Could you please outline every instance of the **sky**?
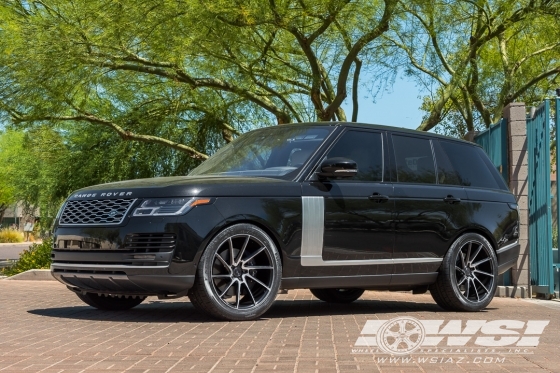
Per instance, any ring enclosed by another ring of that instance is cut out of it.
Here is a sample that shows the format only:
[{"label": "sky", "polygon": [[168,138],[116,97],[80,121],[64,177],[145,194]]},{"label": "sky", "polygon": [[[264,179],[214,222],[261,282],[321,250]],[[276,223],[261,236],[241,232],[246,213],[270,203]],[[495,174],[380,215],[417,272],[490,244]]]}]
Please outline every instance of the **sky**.
[{"label": "sky", "polygon": [[[362,96],[359,97],[359,101],[358,122],[378,124],[415,129],[420,125],[424,113],[419,109],[422,103],[420,97],[420,92],[415,83],[402,78],[397,77],[394,84],[389,92],[380,93],[376,98],[374,103],[372,99]],[[349,120],[352,115],[352,103],[349,96],[342,105]]]}]

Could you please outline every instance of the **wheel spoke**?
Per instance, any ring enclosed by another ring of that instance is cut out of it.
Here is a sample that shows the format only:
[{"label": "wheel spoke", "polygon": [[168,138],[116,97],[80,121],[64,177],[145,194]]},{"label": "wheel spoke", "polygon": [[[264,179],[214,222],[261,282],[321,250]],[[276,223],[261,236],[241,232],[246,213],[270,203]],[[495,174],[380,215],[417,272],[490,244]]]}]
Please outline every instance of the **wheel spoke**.
[{"label": "wheel spoke", "polygon": [[459,252],[461,260],[461,264],[464,270],[465,267],[466,269],[465,257],[464,259],[464,254],[461,249]]},{"label": "wheel spoke", "polygon": [[409,349],[410,350],[413,345],[414,347],[414,342],[413,342],[408,338],[404,338],[402,341],[407,345],[407,349]]},{"label": "wheel spoke", "polygon": [[475,260],[478,255],[483,247],[483,246],[484,245],[480,244],[476,252],[475,253],[472,257],[471,262]]},{"label": "wheel spoke", "polygon": [[[473,275],[473,276],[475,280],[479,282],[482,287],[483,287],[487,294],[488,292],[489,294],[489,290],[486,287],[477,277]],[[474,282],[474,281],[473,279],[473,284]]]},{"label": "wheel spoke", "polygon": [[387,336],[388,336],[396,338],[400,336],[400,332],[393,331],[389,330],[386,330],[384,334]]},{"label": "wheel spoke", "polygon": [[229,274],[215,274],[217,275],[212,274],[212,278],[231,278],[231,275]]},{"label": "wheel spoke", "polygon": [[467,250],[466,258],[465,262],[468,264],[469,264],[471,260],[470,259],[471,250],[472,246],[472,242],[469,242]]},{"label": "wheel spoke", "polygon": [[483,259],[473,264],[472,263],[472,267],[477,267],[477,266],[490,260],[490,258],[486,258],[484,259]]},{"label": "wheel spoke", "polygon": [[468,278],[465,276],[463,276],[461,280],[457,283],[457,287],[458,287]]},{"label": "wheel spoke", "polygon": [[219,298],[223,298],[227,292],[236,281],[234,280],[236,279],[232,279],[232,280],[228,286],[226,288],[220,295]]},{"label": "wheel spoke", "polygon": [[494,276],[493,274],[487,273],[487,272],[476,269],[473,272],[482,274],[493,278]]},{"label": "wheel spoke", "polygon": [[389,346],[391,350],[395,350],[402,341],[402,338],[398,337],[397,337],[393,343]]},{"label": "wheel spoke", "polygon": [[417,327],[419,326],[415,326],[414,328],[410,330],[405,333],[407,337],[411,337],[409,336],[416,334],[420,334],[421,332],[419,328]]},{"label": "wheel spoke", "polygon": [[266,285],[262,282],[256,278],[249,274],[244,275],[248,277],[263,287],[268,291],[272,290]]},{"label": "wheel spoke", "polygon": [[230,236],[228,239],[229,245],[230,263],[232,265],[234,265],[235,264],[233,252],[233,244],[232,239]]},{"label": "wheel spoke", "polygon": [[239,281],[237,281],[237,286],[236,303],[236,308],[239,309],[240,300],[241,296],[241,282]]},{"label": "wheel spoke", "polygon": [[459,266],[455,266],[455,269],[463,274],[465,274],[465,273],[464,269],[460,268]]},{"label": "wheel spoke", "polygon": [[467,277],[467,288],[464,294],[464,295],[467,299],[469,298],[470,288],[470,281]]},{"label": "wheel spoke", "polygon": [[475,283],[474,284],[474,280],[471,280],[473,284],[473,286],[477,299],[477,301],[480,301],[478,290]]},{"label": "wheel spoke", "polygon": [[252,292],[250,288],[246,282],[244,280],[243,283],[248,291],[249,294],[252,300],[254,305],[256,305],[257,304]]},{"label": "wheel spoke", "polygon": [[259,254],[266,249],[264,248],[266,247],[261,247],[261,248],[254,252],[250,257],[243,261],[243,263],[246,263],[250,261]]},{"label": "wheel spoke", "polygon": [[238,254],[238,258],[235,262],[236,265],[239,264],[242,259],[243,256],[246,248],[249,242],[251,236],[247,235],[247,236],[243,245],[239,253]]},{"label": "wheel spoke", "polygon": [[406,331],[406,325],[407,321],[406,320],[402,320],[400,321],[399,322],[399,332],[401,333],[405,333]]},{"label": "wheel spoke", "polygon": [[224,260],[222,256],[217,253],[215,255],[227,270],[231,275],[231,269],[227,262]]}]

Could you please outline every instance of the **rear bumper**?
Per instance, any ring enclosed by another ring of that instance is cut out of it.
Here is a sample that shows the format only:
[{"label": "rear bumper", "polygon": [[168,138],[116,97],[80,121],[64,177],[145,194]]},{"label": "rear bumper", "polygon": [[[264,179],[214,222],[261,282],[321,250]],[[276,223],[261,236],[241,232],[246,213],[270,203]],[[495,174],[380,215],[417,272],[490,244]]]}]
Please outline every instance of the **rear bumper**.
[{"label": "rear bumper", "polygon": [[503,273],[512,267],[516,264],[519,257],[520,249],[520,245],[518,241],[507,245],[497,250],[496,253],[498,261],[498,275]]}]

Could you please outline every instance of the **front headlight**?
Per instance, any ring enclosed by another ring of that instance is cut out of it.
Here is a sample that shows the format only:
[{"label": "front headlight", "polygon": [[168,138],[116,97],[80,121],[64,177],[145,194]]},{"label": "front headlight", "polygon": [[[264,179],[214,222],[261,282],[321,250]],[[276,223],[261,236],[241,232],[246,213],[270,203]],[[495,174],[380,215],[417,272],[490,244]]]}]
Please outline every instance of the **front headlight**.
[{"label": "front headlight", "polygon": [[185,213],[192,208],[198,205],[209,204],[212,200],[209,198],[187,197],[183,198],[167,198],[147,199],[137,208],[133,211],[133,216],[165,216],[180,215]]}]

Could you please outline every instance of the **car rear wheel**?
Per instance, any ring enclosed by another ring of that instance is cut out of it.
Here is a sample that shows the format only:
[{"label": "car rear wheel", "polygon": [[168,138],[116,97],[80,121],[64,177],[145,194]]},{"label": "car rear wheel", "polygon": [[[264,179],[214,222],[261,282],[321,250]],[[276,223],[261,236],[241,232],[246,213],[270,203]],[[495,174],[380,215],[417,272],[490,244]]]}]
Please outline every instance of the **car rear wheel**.
[{"label": "car rear wheel", "polygon": [[264,231],[252,224],[238,224],[227,228],[221,232],[209,243],[200,260],[194,285],[189,292],[189,297],[196,308],[216,318],[227,320],[249,320],[257,318],[269,309],[274,301],[278,292],[281,281],[282,266],[279,254],[274,243]]},{"label": "car rear wheel", "polygon": [[328,288],[324,289],[310,289],[311,293],[316,297],[321,300],[330,303],[349,303],[353,302],[359,298],[364,293],[364,289],[348,288]]},{"label": "car rear wheel", "polygon": [[130,309],[138,305],[143,302],[147,298],[144,296],[124,296],[102,295],[94,293],[76,293],[77,295],[82,301],[91,306],[102,310],[121,311]]},{"label": "car rear wheel", "polygon": [[498,268],[496,254],[490,243],[481,235],[474,233],[469,233],[462,236],[454,242],[444,258],[436,282],[429,287],[433,298],[443,309],[458,311],[479,311],[485,308],[492,300],[497,286]]}]

